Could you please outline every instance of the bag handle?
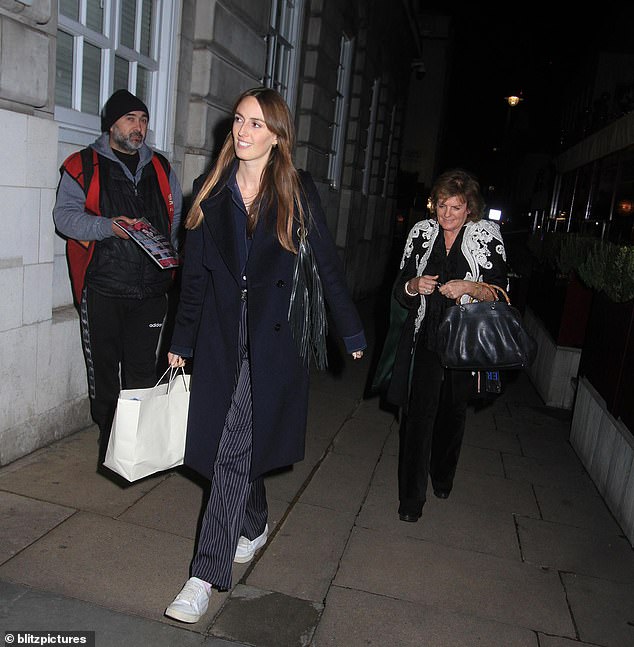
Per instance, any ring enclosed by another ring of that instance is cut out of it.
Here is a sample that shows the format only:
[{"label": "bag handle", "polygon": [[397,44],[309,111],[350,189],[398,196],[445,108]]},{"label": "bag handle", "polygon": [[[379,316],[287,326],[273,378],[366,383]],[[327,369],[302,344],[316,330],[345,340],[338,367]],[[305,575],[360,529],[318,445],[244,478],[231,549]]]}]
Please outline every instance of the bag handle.
[{"label": "bag handle", "polygon": [[171,367],[170,365],[157,382],[154,388],[156,388],[163,380],[168,373],[170,373],[169,377],[167,393],[169,394],[171,386],[174,380],[178,378],[179,372],[183,380],[185,391],[188,391],[187,384],[185,377],[184,367]]},{"label": "bag handle", "polygon": [[[485,288],[489,289],[494,296],[494,300],[499,301],[500,299],[499,295],[501,294],[508,305],[511,305],[510,299],[506,291],[502,288],[496,285],[483,282],[476,282],[481,286]],[[456,298],[456,304],[460,305],[460,301],[461,297]],[[470,296],[469,303],[473,303],[474,298]]]}]

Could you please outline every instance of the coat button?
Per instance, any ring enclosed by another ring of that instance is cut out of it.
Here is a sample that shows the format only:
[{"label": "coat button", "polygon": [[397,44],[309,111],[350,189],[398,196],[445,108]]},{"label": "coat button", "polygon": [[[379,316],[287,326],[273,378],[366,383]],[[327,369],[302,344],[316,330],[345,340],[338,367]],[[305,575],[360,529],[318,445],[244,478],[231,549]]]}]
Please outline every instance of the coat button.
[{"label": "coat button", "polygon": [[278,280],[276,284],[278,288],[280,288],[285,287],[286,283],[284,280]]},{"label": "coat button", "polygon": [[281,328],[281,324],[279,323],[277,323],[274,325],[274,329],[276,332],[280,330]]}]

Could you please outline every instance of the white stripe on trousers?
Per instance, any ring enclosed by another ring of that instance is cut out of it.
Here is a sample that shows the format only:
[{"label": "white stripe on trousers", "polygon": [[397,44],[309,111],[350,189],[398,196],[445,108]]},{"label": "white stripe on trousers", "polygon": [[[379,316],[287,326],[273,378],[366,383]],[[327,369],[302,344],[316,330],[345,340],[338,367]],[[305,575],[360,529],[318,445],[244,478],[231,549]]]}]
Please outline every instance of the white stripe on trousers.
[{"label": "white stripe on trousers", "polygon": [[191,566],[191,575],[210,583],[221,590],[230,589],[232,582],[232,566],[239,537],[243,535],[250,539],[259,536],[264,530],[268,514],[264,482],[261,476],[253,481],[249,481],[252,447],[252,404],[248,347],[246,302],[243,302],[239,331],[239,361],[237,381],[225,422],[215,462],[210,495],[203,519],[196,552]]}]

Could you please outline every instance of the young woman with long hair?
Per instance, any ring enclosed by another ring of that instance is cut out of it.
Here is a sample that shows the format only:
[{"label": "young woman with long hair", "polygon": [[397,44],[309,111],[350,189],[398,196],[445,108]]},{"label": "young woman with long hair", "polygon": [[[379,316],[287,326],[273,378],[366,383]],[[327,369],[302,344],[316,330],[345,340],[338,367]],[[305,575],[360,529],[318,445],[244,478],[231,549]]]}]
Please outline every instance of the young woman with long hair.
[{"label": "young woman with long hair", "polygon": [[234,105],[232,127],[209,174],[193,183],[195,197],[186,220],[185,258],[179,304],[168,361],[172,367],[183,367],[188,357],[193,363],[185,464],[211,480],[211,490],[191,567],[191,577],[166,611],[167,616],[185,622],[196,623],[207,610],[212,588],[228,590],[232,581],[232,562],[248,562],[268,538],[267,506],[263,475],[272,470],[303,459],[308,399],[309,358],[288,318],[298,281],[294,277],[296,254],[309,243],[332,319],[348,353],[358,360],[367,346],[361,322],[348,291],[337,250],[329,232],[316,188],[309,174],[296,169],[293,163],[294,129],[291,113],[280,94],[269,88],[255,88],[242,93]]}]

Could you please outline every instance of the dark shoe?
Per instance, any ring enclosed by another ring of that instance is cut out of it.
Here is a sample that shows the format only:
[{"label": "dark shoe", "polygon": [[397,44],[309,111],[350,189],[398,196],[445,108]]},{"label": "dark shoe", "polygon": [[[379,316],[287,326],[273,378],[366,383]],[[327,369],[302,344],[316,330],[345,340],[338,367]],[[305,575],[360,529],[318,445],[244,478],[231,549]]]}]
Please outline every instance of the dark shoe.
[{"label": "dark shoe", "polygon": [[421,513],[416,514],[408,513],[399,513],[399,518],[401,521],[414,523],[415,521],[416,523],[421,516]]},{"label": "dark shoe", "polygon": [[434,493],[434,494],[437,498],[442,499],[446,499],[448,498],[450,494],[450,490],[436,489],[435,488]]}]

